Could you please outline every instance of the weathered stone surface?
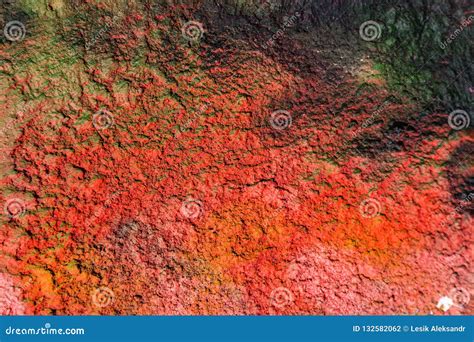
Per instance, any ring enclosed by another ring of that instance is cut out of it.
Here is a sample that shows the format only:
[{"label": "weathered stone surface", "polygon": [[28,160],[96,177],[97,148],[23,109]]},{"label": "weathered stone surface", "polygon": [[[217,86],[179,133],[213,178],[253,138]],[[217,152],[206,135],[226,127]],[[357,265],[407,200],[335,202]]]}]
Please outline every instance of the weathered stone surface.
[{"label": "weathered stone surface", "polygon": [[[0,232],[0,314],[270,314],[444,314],[435,307],[441,296],[454,295],[460,302],[446,313],[472,314],[472,160],[472,129],[454,130],[448,125],[449,106],[441,108],[437,101],[425,102],[415,82],[396,87],[397,73],[392,75],[385,45],[371,45],[358,37],[359,21],[347,29],[348,21],[336,19],[333,24],[299,0],[283,8],[281,2],[256,3],[228,1],[219,6],[209,1],[118,2],[38,1],[36,5],[14,4],[10,14],[25,13],[26,38],[18,42],[2,41],[0,101],[2,128],[2,228]],[[345,9],[350,17],[365,22],[360,2]],[[322,9],[344,17],[344,4],[321,5]],[[452,106],[462,105],[465,94],[450,92]],[[190,32],[183,29],[188,21],[196,21]],[[454,79],[442,78],[442,83],[453,83]],[[461,54],[460,66],[468,63]]]}]

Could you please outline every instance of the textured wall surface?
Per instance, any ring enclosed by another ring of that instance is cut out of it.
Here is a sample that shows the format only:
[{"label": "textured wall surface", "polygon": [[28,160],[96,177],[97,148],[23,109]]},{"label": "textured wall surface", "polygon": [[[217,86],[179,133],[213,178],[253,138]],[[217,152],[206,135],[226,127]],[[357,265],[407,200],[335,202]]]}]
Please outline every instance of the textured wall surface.
[{"label": "textured wall surface", "polygon": [[0,100],[1,146],[0,314],[422,314],[473,314],[473,162],[472,107],[474,91],[471,50],[473,11],[462,1],[424,3],[313,1],[3,1],[1,20],[4,31],[0,47]]}]

